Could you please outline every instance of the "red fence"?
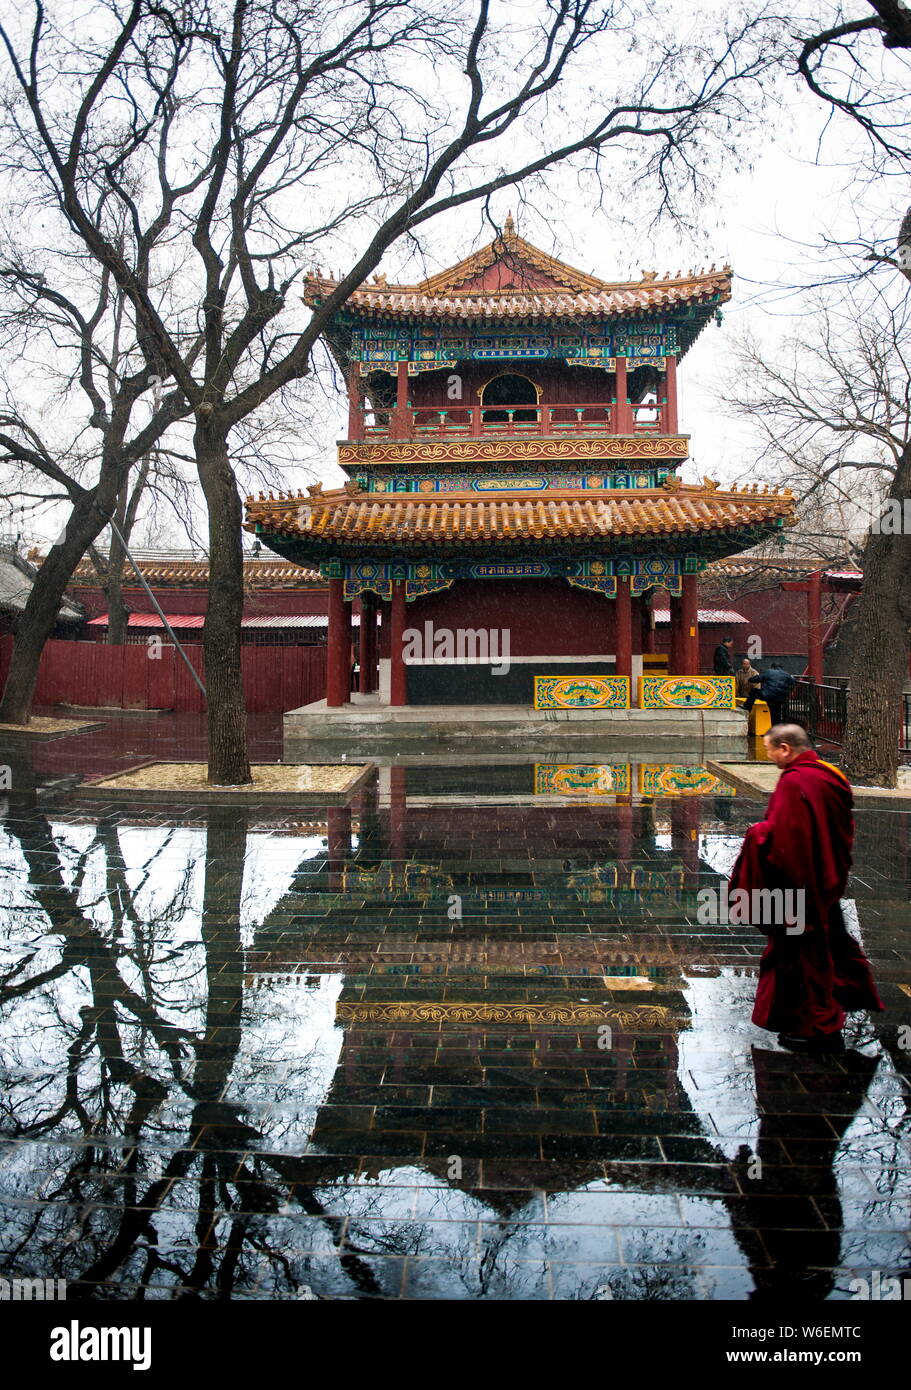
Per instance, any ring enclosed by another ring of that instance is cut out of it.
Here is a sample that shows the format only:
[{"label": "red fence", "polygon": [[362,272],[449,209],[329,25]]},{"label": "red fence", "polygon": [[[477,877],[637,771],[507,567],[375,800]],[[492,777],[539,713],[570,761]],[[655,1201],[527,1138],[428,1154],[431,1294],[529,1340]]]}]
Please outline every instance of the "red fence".
[{"label": "red fence", "polygon": [[[35,705],[73,704],[81,706],[204,712],[204,698],[174,647],[163,645],[159,648],[137,645],[109,646],[92,642],[53,640],[46,644],[41,662],[35,696]],[[246,704],[249,713],[276,713],[299,707],[325,696],[326,652],[325,646],[251,646],[242,648],[241,656]],[[197,643],[183,648],[205,683],[202,645]],[[13,641],[5,637],[0,643],[0,687],[5,680]]]}]

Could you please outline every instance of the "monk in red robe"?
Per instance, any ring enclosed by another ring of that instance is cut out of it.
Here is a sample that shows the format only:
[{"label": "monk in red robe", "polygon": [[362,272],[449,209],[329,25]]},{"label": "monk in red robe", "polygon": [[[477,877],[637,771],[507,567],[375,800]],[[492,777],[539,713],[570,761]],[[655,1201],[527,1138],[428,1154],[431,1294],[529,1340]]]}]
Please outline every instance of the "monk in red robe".
[{"label": "monk in red robe", "polygon": [[779,1033],[779,1042],[793,1050],[840,1047],[846,1012],[862,1009],[883,1010],[867,959],[859,943],[847,932],[840,905],[851,867],[854,831],[852,790],[845,774],[812,751],[806,731],[794,724],[779,724],[773,727],[763,740],[770,758],[782,772],[768,805],[766,818],[749,829],[731,875],[731,891],[746,890],[756,902],[756,890],[781,889],[780,900],[791,901],[802,890],[800,914],[781,921],[757,920],[755,911],[749,919],[769,936],[762,960],[752,1022]]}]

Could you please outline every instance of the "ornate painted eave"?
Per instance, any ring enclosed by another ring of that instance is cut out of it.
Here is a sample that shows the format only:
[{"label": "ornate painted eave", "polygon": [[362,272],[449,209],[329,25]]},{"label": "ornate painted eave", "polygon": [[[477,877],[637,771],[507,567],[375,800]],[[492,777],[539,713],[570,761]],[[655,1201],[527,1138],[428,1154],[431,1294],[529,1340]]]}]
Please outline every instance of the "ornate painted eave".
[{"label": "ornate painted eave", "polygon": [[246,526],[279,553],[312,560],[334,557],[390,558],[429,554],[509,554],[531,549],[573,555],[584,551],[627,553],[633,548],[657,544],[664,550],[705,549],[711,553],[732,553],[796,521],[791,490],[778,493],[751,488],[722,489],[707,478],[702,485],[685,485],[674,476],[661,488],[633,492],[554,490],[543,496],[517,496],[513,493],[448,493],[438,498],[415,494],[380,494],[362,491],[354,482],[327,494],[318,487],[301,494],[248,498]]},{"label": "ornate painted eave", "polygon": [[639,460],[682,460],[689,456],[689,435],[657,435],[584,437],[564,435],[553,437],[541,436],[443,440],[339,442],[338,463],[344,468],[399,465],[409,470],[457,465],[472,467],[509,463],[555,463]]}]

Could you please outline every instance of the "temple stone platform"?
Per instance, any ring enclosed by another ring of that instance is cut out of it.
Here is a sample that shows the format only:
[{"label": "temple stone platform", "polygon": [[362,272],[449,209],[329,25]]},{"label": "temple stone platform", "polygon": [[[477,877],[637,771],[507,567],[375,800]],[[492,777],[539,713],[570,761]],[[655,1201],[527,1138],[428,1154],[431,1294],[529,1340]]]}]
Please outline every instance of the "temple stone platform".
[{"label": "temple stone platform", "polygon": [[549,747],[689,750],[707,755],[745,754],[747,745],[747,719],[740,710],[669,709],[665,710],[537,710],[524,706],[505,705],[392,707],[380,704],[375,696],[355,696],[350,705],[328,708],[324,699],[284,714],[285,746],[298,742],[343,743],[348,750],[409,745],[486,746],[508,752],[539,743]]}]

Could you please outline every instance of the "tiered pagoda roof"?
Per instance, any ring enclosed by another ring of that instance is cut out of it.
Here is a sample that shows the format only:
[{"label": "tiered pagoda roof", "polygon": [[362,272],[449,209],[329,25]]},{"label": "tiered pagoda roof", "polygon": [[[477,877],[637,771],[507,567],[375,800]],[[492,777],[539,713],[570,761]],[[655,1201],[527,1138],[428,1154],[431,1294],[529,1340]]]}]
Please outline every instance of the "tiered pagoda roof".
[{"label": "tiered pagoda roof", "polygon": [[476,548],[500,552],[550,541],[563,547],[594,542],[620,544],[633,539],[659,539],[687,544],[688,538],[715,538],[721,551],[742,549],[744,532],[754,527],[789,526],[796,520],[791,490],[777,493],[752,487],[723,489],[707,478],[701,485],[682,484],[675,476],[662,488],[625,493],[616,490],[592,491],[551,490],[537,497],[512,493],[447,493],[438,499],[419,494],[383,494],[364,492],[353,482],[333,492],[323,492],[318,486],[303,493],[247,499],[247,530],[267,532],[271,546],[288,545],[291,553],[310,560],[322,555],[361,555],[381,558],[420,553],[426,543],[445,544],[447,551]]},{"label": "tiered pagoda roof", "polygon": [[[415,284],[389,284],[383,275],[351,292],[342,312],[348,320],[396,319],[414,321],[471,323],[607,320],[665,316],[681,311],[681,354],[688,347],[719,305],[730,300],[732,273],[730,266],[662,276],[651,270],[636,281],[606,281],[571,267],[517,235],[510,216],[502,233],[489,244],[443,272]],[[317,270],[306,277],[304,299],[310,307],[318,305],[337,288],[338,280]]]}]

